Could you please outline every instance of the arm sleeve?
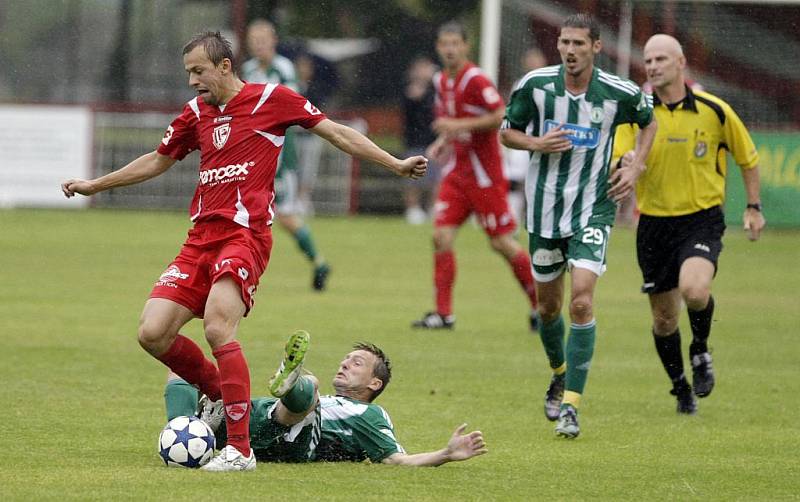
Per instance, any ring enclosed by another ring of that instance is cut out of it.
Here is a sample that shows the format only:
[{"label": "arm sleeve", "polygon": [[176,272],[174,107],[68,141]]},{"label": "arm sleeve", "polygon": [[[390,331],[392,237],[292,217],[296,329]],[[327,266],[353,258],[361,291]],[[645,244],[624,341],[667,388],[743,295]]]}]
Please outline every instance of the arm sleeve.
[{"label": "arm sleeve", "polygon": [[652,96],[643,92],[637,88],[637,93],[633,96],[631,101],[632,109],[632,115],[628,122],[637,124],[640,128],[644,128],[654,120],[653,113]]},{"label": "arm sleeve", "polygon": [[282,127],[287,128],[293,125],[298,125],[307,129],[312,128],[327,117],[306,98],[285,86],[279,85],[274,92],[274,96],[281,111],[281,117]]},{"label": "arm sleeve", "polygon": [[433,104],[433,118],[436,119],[447,116],[447,112],[445,108],[445,104],[441,98],[439,87],[441,84],[441,73],[437,71],[431,81],[431,84],[433,88],[433,93],[434,97]]},{"label": "arm sleeve", "polygon": [[182,160],[186,155],[199,148],[197,137],[197,128],[198,118],[188,103],[184,108],[183,113],[171,122],[165,133],[157,150],[159,154],[165,155],[177,160]]},{"label": "arm sleeve", "polygon": [[372,405],[368,411],[361,415],[358,426],[353,429],[354,437],[369,459],[374,463],[378,463],[390,455],[397,453],[405,453],[405,451],[395,438],[394,431],[391,421],[387,413],[380,406]]},{"label": "arm sleeve", "polygon": [[752,139],[742,121],[729,105],[724,107],[726,119],[723,131],[724,139],[736,162],[742,169],[750,169],[757,166],[759,162],[759,156]]},{"label": "arm sleeve", "polygon": [[503,123],[501,129],[514,129],[525,132],[528,124],[536,119],[537,111],[531,95],[532,91],[530,86],[516,87],[511,95],[508,105],[506,107],[506,111]]},{"label": "arm sleeve", "polygon": [[493,83],[486,77],[481,74],[474,77],[470,81],[464,94],[464,99],[466,104],[481,108],[487,111],[493,111],[504,106],[503,100]]}]

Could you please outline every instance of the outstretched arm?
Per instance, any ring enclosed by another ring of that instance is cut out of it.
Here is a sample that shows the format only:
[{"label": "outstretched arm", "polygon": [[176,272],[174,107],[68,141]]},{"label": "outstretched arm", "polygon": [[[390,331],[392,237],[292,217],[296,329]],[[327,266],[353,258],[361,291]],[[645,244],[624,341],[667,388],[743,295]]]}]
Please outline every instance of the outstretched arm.
[{"label": "outstretched arm", "polygon": [[386,464],[412,466],[435,467],[449,462],[466,460],[488,452],[481,431],[475,431],[464,434],[467,424],[462,424],[453,433],[446,447],[440,450],[430,452],[414,454],[395,453],[382,461]]},{"label": "outstretched arm", "polygon": [[422,156],[415,156],[402,160],[396,158],[380,148],[364,135],[351,128],[328,119],[325,119],[309,130],[323,138],[339,149],[353,156],[378,163],[386,167],[397,175],[413,179],[417,179],[425,175],[428,160]]},{"label": "outstretched arm", "polygon": [[112,188],[139,183],[158,176],[170,168],[177,161],[170,157],[160,154],[156,150],[141,156],[120,169],[93,180],[71,179],[66,181],[61,184],[62,191],[67,198],[73,197],[77,194],[88,196]]}]

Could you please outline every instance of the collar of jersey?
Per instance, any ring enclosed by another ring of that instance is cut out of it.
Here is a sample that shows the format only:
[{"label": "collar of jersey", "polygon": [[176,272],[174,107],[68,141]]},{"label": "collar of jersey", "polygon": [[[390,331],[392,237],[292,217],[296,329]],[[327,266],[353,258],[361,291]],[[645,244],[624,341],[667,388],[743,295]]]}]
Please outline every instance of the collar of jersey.
[{"label": "collar of jersey", "polygon": [[[691,88],[687,85],[685,85],[686,95],[680,103],[682,109],[686,110],[690,110],[697,113],[698,111],[696,104],[696,99],[694,94]],[[664,103],[662,103],[657,94],[653,91],[653,107],[661,105],[666,106]]]},{"label": "collar of jersey", "polygon": [[555,88],[557,95],[568,96],[574,99],[578,99],[582,96],[586,101],[591,101],[592,92],[594,87],[594,83],[598,76],[598,67],[594,66],[592,69],[592,74],[588,86],[585,92],[577,95],[571,93],[566,90],[566,79],[565,72],[566,72],[564,64],[560,64],[559,77],[555,83]]}]

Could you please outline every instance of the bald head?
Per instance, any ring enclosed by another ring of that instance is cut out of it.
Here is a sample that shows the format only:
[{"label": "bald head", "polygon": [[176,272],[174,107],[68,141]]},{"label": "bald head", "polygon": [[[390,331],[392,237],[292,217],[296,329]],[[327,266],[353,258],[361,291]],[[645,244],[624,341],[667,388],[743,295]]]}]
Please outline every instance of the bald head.
[{"label": "bald head", "polygon": [[686,62],[681,45],[674,37],[664,34],[656,34],[647,41],[644,48],[644,61],[648,82],[660,97],[664,98],[663,94],[670,96],[680,96],[684,87],[684,71]]},{"label": "bald head", "polygon": [[666,34],[656,34],[649,39],[645,45],[644,51],[653,50],[658,50],[666,52],[676,57],[684,57],[682,47],[678,40],[671,36]]}]

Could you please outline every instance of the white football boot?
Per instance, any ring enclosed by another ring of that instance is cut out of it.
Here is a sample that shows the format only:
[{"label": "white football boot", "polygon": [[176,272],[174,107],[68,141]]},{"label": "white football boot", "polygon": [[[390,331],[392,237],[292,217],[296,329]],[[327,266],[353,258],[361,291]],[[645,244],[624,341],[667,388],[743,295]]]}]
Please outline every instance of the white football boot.
[{"label": "white football boot", "polygon": [[222,449],[218,455],[213,458],[200,469],[214,472],[245,471],[254,470],[256,467],[256,461],[253,450],[251,448],[250,456],[246,457],[232,445],[228,445]]}]

